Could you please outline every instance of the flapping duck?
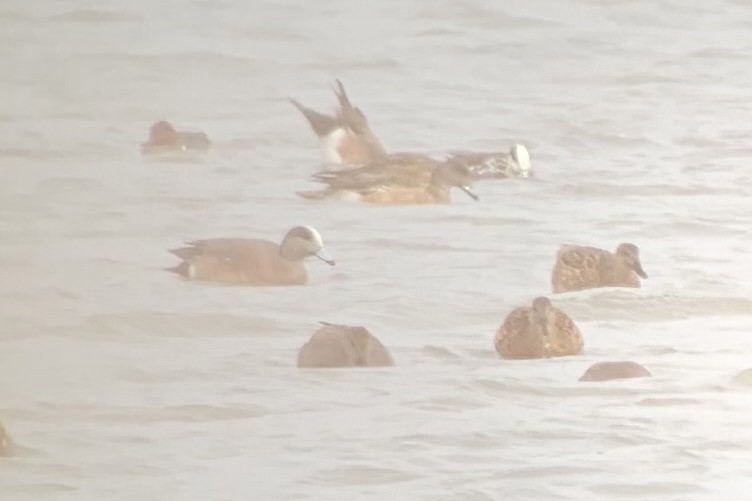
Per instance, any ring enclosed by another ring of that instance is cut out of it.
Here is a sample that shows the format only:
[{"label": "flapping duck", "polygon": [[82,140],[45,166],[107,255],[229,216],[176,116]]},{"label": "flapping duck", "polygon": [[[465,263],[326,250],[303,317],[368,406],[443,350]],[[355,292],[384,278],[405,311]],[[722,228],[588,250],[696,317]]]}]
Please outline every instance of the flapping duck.
[{"label": "flapping duck", "polygon": [[155,154],[184,151],[201,151],[206,150],[210,147],[211,142],[206,134],[202,132],[179,131],[168,121],[161,120],[154,123],[150,128],[149,137],[147,141],[141,144],[141,150],[143,154]]},{"label": "flapping duck", "polygon": [[391,355],[384,345],[364,327],[333,324],[321,321],[322,326],[299,351],[297,363],[298,367],[303,368],[365,367],[382,367],[394,365]]}]

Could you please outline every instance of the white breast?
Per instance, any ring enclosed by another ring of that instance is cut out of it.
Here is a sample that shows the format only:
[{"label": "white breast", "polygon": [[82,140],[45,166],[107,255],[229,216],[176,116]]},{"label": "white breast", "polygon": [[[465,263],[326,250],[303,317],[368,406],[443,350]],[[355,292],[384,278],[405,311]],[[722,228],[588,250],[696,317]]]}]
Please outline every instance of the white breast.
[{"label": "white breast", "polygon": [[320,140],[320,147],[323,158],[328,162],[338,164],[342,164],[342,159],[338,151],[338,147],[347,134],[347,132],[344,128],[340,127],[329,132],[326,136],[322,136]]}]

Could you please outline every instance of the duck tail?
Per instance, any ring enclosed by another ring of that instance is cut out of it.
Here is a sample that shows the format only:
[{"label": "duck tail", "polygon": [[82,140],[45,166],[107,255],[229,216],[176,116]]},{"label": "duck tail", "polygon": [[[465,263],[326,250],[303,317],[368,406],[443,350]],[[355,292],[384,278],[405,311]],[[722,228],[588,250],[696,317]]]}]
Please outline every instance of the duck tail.
[{"label": "duck tail", "polygon": [[293,98],[289,98],[289,100],[304,116],[313,130],[319,137],[323,137],[333,130],[340,126],[339,120],[336,118],[316,111],[303,105]]},{"label": "duck tail", "polygon": [[180,275],[184,277],[189,278],[190,264],[186,261],[184,261],[177,265],[178,266],[164,268],[165,271],[171,272]]},{"label": "duck tail", "polygon": [[337,78],[334,91],[339,104],[338,115],[345,125],[359,135],[364,136],[368,135],[373,136],[373,141],[377,144],[373,147],[380,151],[383,149],[371,131],[365,114],[357,107],[353,106],[349,98],[341,81]]},{"label": "duck tail", "polygon": [[337,98],[340,108],[345,109],[352,108],[352,105],[342,83],[339,79],[335,79],[336,86],[335,84],[334,92]]},{"label": "duck tail", "polygon": [[318,200],[324,199],[329,197],[329,192],[326,190],[318,190],[314,191],[300,191],[296,192],[297,195],[305,199]]}]

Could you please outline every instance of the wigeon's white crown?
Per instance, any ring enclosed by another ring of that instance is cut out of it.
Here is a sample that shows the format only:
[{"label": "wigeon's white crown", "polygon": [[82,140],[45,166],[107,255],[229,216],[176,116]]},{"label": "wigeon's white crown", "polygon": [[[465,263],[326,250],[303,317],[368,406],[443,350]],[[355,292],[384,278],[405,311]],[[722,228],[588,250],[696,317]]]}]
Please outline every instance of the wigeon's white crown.
[{"label": "wigeon's white crown", "polygon": [[321,236],[318,231],[311,226],[303,226],[303,228],[304,228],[310,232],[311,240],[315,244],[320,248],[324,248],[323,240]]},{"label": "wigeon's white crown", "polygon": [[522,171],[526,171],[530,170],[531,166],[530,156],[528,151],[524,145],[518,143],[513,146],[512,151],[513,156]]}]

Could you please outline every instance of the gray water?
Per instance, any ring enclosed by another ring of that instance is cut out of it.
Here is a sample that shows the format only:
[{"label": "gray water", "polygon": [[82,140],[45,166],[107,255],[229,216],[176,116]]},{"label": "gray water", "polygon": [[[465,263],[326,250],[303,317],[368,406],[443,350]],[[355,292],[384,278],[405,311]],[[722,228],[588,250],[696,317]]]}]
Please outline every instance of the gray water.
[{"label": "gray water", "polygon": [[[383,2],[370,6],[344,1],[13,1],[0,5],[0,201],[0,418],[21,448],[18,457],[0,461],[0,500],[333,500],[739,499],[752,482],[749,418],[752,408],[752,254],[750,100],[752,76],[752,8],[744,1],[599,1],[587,0]],[[293,191],[316,187],[307,177],[320,167],[316,139],[286,97],[326,110],[335,104],[329,85],[338,76],[391,151],[501,150],[518,141],[529,146],[537,178],[479,183],[480,203],[456,193],[450,206],[375,207],[337,201],[318,203],[297,198]],[[553,301],[576,321],[586,339],[584,355],[552,360],[502,362],[493,349],[493,334],[509,310],[549,291],[549,274],[559,244],[578,243],[611,249],[624,240],[639,244],[648,278],[641,289],[600,289],[556,296]],[[192,238],[250,236],[276,240],[297,223],[315,225],[339,264],[307,263],[312,281],[308,287],[248,288],[185,282],[161,269],[176,262],[165,250]],[[390,348],[397,365],[387,370],[297,370],[295,356],[321,320],[366,326]],[[152,121],[163,118],[208,133],[216,147],[204,157],[157,160],[142,158],[138,149]],[[647,366],[654,378],[595,384],[576,381],[589,364],[602,360],[634,360]]]}]

